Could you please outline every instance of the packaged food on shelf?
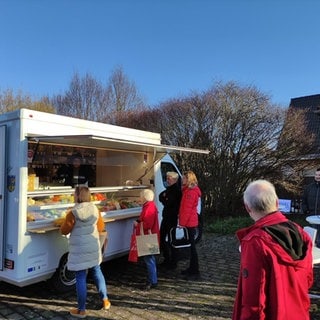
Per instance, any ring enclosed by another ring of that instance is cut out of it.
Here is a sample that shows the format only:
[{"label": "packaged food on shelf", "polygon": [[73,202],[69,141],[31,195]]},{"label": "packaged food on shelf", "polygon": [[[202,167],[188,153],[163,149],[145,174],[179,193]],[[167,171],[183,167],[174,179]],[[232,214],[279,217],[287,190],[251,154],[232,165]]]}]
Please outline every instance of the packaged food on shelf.
[{"label": "packaged food on shelf", "polygon": [[35,222],[41,220],[41,221],[45,220],[52,221],[59,218],[65,217],[66,213],[68,208],[49,208],[51,209],[39,210],[29,210],[28,208],[27,217],[27,222]]}]

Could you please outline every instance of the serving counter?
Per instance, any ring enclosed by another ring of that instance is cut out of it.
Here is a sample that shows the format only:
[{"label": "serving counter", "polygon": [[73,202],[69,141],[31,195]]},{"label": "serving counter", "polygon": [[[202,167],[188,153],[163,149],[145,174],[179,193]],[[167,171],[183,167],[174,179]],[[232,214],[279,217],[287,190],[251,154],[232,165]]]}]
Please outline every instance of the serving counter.
[{"label": "serving counter", "polygon": [[[59,226],[56,225],[56,221],[65,217],[66,213],[74,206],[73,197],[74,189],[69,188],[57,191],[57,189],[51,189],[28,192],[27,232],[39,234],[59,230]],[[141,211],[141,206],[137,203],[138,197],[137,190],[146,189],[146,186],[120,186],[116,187],[90,188],[91,194],[91,201],[96,204],[100,211],[105,223],[110,223],[121,220],[134,218],[139,216]]]}]

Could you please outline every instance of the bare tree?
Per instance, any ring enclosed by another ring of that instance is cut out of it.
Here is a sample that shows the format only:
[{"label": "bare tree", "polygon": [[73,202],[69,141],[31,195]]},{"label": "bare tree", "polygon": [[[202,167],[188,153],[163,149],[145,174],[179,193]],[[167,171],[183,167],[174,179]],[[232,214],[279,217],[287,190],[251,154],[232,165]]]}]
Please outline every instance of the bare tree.
[{"label": "bare tree", "polygon": [[269,97],[250,85],[242,87],[233,82],[217,84],[203,93],[193,93],[188,97],[170,100],[152,109],[146,108],[134,85],[124,74],[122,68],[113,71],[106,89],[89,75],[82,79],[77,74],[71,83],[69,91],[61,99],[63,109],[68,115],[81,116],[88,119],[101,121],[162,133],[162,143],[187,147],[210,149],[210,156],[192,154],[174,154],[175,159],[182,170],[190,169],[196,172],[205,195],[205,206],[218,214],[235,214],[242,210],[242,193],[250,180],[261,178],[269,179],[283,190],[298,192],[301,180],[301,171],[305,165],[303,161],[296,161],[310,150],[313,137],[306,133],[306,127],[303,113],[288,113],[287,109],[272,104]]},{"label": "bare tree", "polygon": [[158,109],[146,108],[137,109],[139,110],[134,109],[123,112],[121,117],[117,117],[117,121],[115,122],[119,125],[136,129],[149,131],[159,133],[161,132],[161,113]]},{"label": "bare tree", "polygon": [[286,109],[284,125],[281,132],[277,149],[275,153],[275,157],[281,160],[281,169],[277,175],[274,175],[274,182],[277,186],[277,188],[282,196],[296,197],[300,198],[302,191],[302,183],[304,182],[304,178],[303,174],[306,169],[316,166],[318,161],[308,155],[313,154],[314,142],[316,138],[315,134],[308,132],[307,120],[307,114],[308,110],[294,109]]},{"label": "bare tree", "polygon": [[82,79],[79,74],[75,73],[70,83],[69,89],[62,95],[57,95],[52,98],[52,102],[55,106],[58,114],[63,114],[63,115],[96,121],[101,121],[101,119],[105,119],[108,112],[108,103],[104,88],[101,83],[96,80],[93,76],[87,73]]},{"label": "bare tree", "polygon": [[144,103],[143,99],[139,94],[134,82],[130,81],[121,68],[117,68],[112,73],[106,86],[104,86],[101,82],[96,80],[92,75],[88,73],[82,77],[77,73],[74,74],[70,83],[69,88],[64,94],[55,96],[51,99],[52,103],[57,109],[57,113],[69,116],[92,120],[93,121],[106,122],[114,124],[119,124],[124,121],[128,113],[144,109]]},{"label": "bare tree", "polygon": [[34,100],[31,96],[20,91],[16,93],[12,90],[5,90],[0,93],[0,113],[9,112],[18,109],[25,108],[33,110],[43,111],[44,112],[55,113],[55,108],[51,104],[48,97],[44,97],[39,100]]},{"label": "bare tree", "polygon": [[127,113],[134,111],[142,111],[145,107],[145,103],[143,97],[139,94],[136,86],[134,82],[130,80],[124,72],[122,67],[115,68],[110,77],[106,89],[106,94],[108,98],[108,106],[110,111],[107,116],[108,122],[116,124],[120,124],[124,119],[122,118],[127,117]]},{"label": "bare tree", "polygon": [[[302,161],[295,161],[310,150],[312,143],[312,137],[306,133],[305,121],[302,113],[292,113],[288,114],[287,109],[276,106],[271,103],[269,97],[253,87],[242,87],[233,82],[225,83],[218,83],[207,91],[201,94],[194,93],[187,98],[171,100],[150,111],[154,113],[164,143],[182,146],[209,149],[211,154],[207,156],[192,154],[178,154],[174,156],[182,170],[191,169],[196,172],[205,195],[205,206],[213,209],[215,213],[223,215],[238,213],[242,211],[242,193],[250,180],[265,178],[270,180],[280,187],[287,190],[297,190],[300,180],[300,173],[304,165]],[[148,125],[155,126],[150,120],[146,122],[140,117],[140,125],[149,130]]]},{"label": "bare tree", "polygon": [[[219,84],[208,92],[212,99],[216,117],[213,121],[215,130],[212,136],[212,152],[208,166],[210,174],[208,178],[211,182],[215,211],[219,213],[237,213],[241,207],[242,194],[249,181],[261,178],[266,178],[279,185],[292,188],[297,182],[298,173],[301,168],[301,163],[292,161],[310,150],[313,138],[306,134],[306,129],[303,116],[292,115],[288,124],[284,129],[284,123],[288,116],[286,109],[271,104],[269,97],[253,87],[241,87],[232,82],[226,84]],[[294,174],[287,175],[289,163]],[[281,145],[279,140],[282,135]]]}]

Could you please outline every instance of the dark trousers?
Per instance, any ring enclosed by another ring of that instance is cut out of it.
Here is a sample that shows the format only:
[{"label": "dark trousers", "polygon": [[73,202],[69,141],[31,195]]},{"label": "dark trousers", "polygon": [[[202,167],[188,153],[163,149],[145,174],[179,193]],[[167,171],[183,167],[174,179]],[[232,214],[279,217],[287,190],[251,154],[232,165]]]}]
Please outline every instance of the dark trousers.
[{"label": "dark trousers", "polygon": [[199,269],[198,258],[195,241],[196,228],[194,227],[187,227],[189,239],[190,239],[191,246],[190,247],[190,258],[189,273],[192,274],[199,274]]},{"label": "dark trousers", "polygon": [[171,219],[166,219],[164,218],[161,223],[160,230],[160,249],[162,252],[163,256],[165,260],[165,263],[175,265],[177,262],[177,253],[175,249],[171,245],[169,241],[170,239],[170,232],[171,228],[175,228],[177,225],[177,221],[169,220]]}]

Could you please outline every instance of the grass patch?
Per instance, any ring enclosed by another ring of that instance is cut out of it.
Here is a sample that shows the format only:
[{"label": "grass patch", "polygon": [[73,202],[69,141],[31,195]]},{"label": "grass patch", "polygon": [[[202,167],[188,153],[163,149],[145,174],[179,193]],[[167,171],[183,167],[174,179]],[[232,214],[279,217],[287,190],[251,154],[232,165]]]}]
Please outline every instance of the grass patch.
[{"label": "grass patch", "polygon": [[249,226],[253,224],[253,220],[248,216],[237,216],[239,217],[234,217],[218,218],[212,222],[207,226],[207,231],[211,233],[224,234],[233,234],[239,229]]},{"label": "grass patch", "polygon": [[[206,228],[207,232],[211,233],[224,234],[234,234],[238,230],[252,225],[254,222],[248,214],[247,216],[227,217],[223,218],[219,217],[208,223]],[[285,216],[288,218],[288,219],[297,223],[303,227],[310,224],[306,220],[306,216],[301,214],[289,214]]]}]

